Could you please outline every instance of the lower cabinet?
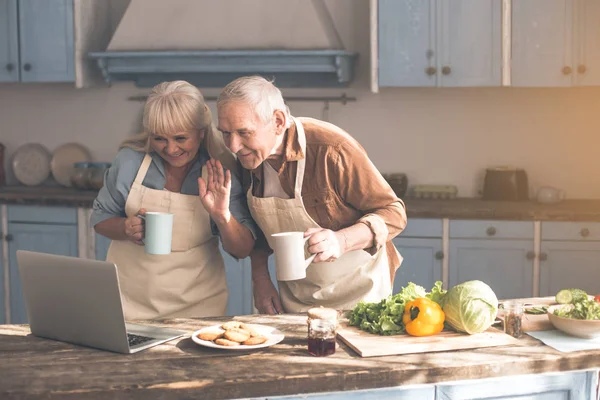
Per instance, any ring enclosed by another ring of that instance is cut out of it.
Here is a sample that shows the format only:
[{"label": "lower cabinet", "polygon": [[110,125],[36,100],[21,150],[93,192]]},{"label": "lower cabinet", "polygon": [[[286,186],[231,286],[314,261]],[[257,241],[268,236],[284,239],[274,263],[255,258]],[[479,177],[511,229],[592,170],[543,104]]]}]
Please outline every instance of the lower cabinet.
[{"label": "lower cabinet", "polygon": [[[4,268],[8,268],[8,266],[3,265],[3,256],[2,258],[4,244],[4,240],[0,240],[0,324],[4,324],[7,323],[6,317],[5,288],[5,277]],[[3,239],[5,236],[2,226],[4,225],[0,222],[0,239]]]},{"label": "lower cabinet", "polygon": [[78,256],[77,225],[77,216],[75,208],[51,207],[8,206],[8,228],[5,238],[8,246],[10,284],[10,323],[19,324],[28,322],[16,255],[16,250],[27,250],[67,256]]},{"label": "lower cabinet", "polygon": [[406,229],[392,241],[403,258],[403,261],[396,273],[393,286],[393,294],[397,294],[409,282],[413,282],[424,287],[428,290],[432,287],[435,281],[442,280],[442,264],[444,256],[442,249],[442,221],[438,219],[410,219]]},{"label": "lower cabinet", "polygon": [[237,260],[226,252],[220,247],[222,253],[225,265],[226,275],[229,294],[226,316],[235,316],[253,314],[252,289],[250,257],[241,260]]},{"label": "lower cabinet", "polygon": [[593,295],[600,294],[600,287],[598,283],[600,279],[600,223],[592,222],[542,222],[542,236],[540,256],[540,296],[554,296],[561,288],[580,288]]}]

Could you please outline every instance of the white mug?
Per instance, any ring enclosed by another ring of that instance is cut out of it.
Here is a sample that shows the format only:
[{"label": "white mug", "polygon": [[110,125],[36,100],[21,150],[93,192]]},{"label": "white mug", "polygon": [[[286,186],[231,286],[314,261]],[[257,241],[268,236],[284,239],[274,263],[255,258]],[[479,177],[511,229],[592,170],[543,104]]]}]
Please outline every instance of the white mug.
[{"label": "white mug", "polygon": [[316,256],[316,253],[305,259],[305,245],[310,236],[304,238],[304,232],[281,232],[283,233],[272,234],[276,266],[276,275],[278,281],[289,281],[302,279],[306,277],[306,270]]},{"label": "white mug", "polygon": [[158,212],[146,212],[144,217],[145,221],[145,235],[144,239],[145,251],[148,254],[162,255],[171,253],[173,217],[174,214]]}]

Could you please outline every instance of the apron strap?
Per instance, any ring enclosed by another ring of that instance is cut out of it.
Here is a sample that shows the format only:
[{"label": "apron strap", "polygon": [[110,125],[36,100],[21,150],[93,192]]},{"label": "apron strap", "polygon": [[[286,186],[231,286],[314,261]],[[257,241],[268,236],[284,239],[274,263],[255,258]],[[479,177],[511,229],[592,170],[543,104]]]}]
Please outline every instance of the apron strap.
[{"label": "apron strap", "polygon": [[304,129],[302,124],[298,119],[293,118],[297,129],[298,140],[302,151],[305,157],[297,161],[297,169],[294,194],[296,199],[300,199],[303,180],[305,171],[306,157],[306,138]]},{"label": "apron strap", "polygon": [[145,177],[150,165],[152,161],[152,156],[151,158],[150,154],[146,153],[135,179],[134,182],[141,185]]}]

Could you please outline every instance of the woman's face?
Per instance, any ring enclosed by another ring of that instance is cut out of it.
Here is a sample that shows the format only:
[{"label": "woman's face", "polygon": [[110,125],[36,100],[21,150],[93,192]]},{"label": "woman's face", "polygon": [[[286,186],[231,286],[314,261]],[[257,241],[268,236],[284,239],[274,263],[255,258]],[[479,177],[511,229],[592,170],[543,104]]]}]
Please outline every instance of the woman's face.
[{"label": "woman's face", "polygon": [[149,139],[151,149],[161,156],[165,161],[173,167],[183,167],[194,160],[199,150],[204,135],[204,131],[192,131],[190,132],[177,132],[172,134],[162,135],[151,134]]}]

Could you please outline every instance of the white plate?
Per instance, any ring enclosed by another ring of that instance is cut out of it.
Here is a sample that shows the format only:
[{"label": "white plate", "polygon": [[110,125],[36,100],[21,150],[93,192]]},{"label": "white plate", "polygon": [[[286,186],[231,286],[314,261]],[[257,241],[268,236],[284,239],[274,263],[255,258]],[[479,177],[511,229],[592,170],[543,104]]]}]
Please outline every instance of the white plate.
[{"label": "white plate", "polygon": [[68,143],[59,147],[53,152],[53,156],[50,164],[53,176],[58,183],[68,187],[72,186],[71,181],[71,176],[74,170],[74,164],[77,162],[87,162],[92,161],[91,155],[85,147],[77,143]]},{"label": "white plate", "polygon": [[37,143],[29,143],[19,147],[15,152],[12,159],[13,172],[17,180],[21,183],[28,186],[35,186],[44,182],[50,176],[50,166],[51,154],[45,147]]},{"label": "white plate", "polygon": [[203,340],[198,338],[198,334],[205,332],[225,332],[221,327],[222,324],[218,324],[200,329],[194,332],[191,337],[194,342],[200,345],[207,347],[229,350],[248,350],[269,347],[282,341],[285,337],[283,333],[277,329],[269,326],[256,324],[245,324],[252,328],[261,335],[267,337],[267,341],[261,344],[257,345],[222,346],[210,341]]}]

